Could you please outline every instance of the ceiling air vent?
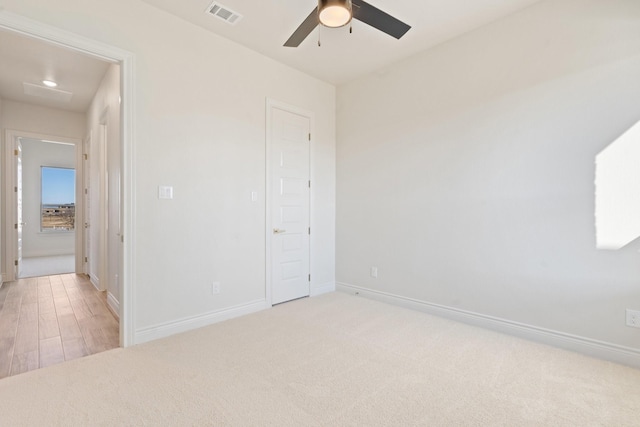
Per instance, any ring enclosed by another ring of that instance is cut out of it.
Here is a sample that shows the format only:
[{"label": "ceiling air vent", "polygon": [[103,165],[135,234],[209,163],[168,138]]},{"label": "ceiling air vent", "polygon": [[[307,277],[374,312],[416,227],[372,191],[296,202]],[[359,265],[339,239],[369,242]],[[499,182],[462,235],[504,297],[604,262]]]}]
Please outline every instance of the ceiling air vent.
[{"label": "ceiling air vent", "polygon": [[233,11],[217,2],[214,2],[207,8],[206,12],[234,26],[243,16]]}]

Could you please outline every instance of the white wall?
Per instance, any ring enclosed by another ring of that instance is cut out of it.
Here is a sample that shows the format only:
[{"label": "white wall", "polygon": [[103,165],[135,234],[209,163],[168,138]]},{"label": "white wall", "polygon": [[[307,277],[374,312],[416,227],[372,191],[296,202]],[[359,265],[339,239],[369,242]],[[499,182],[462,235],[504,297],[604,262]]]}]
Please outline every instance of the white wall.
[{"label": "white wall", "polygon": [[36,257],[75,254],[75,232],[40,232],[41,184],[41,166],[68,168],[76,169],[76,158],[75,145],[67,145],[55,144],[34,140],[22,140],[22,156],[23,212],[23,236],[22,257]]},{"label": "white wall", "polygon": [[[596,249],[594,207],[595,156],[640,119],[640,3],[636,0],[555,0],[540,2],[530,8],[420,54],[401,63],[338,88],[337,103],[337,278],[338,282],[609,343],[640,349],[639,330],[625,326],[625,308],[640,309],[640,256],[635,250],[603,251]],[[370,266],[378,266],[379,278],[370,277]]]},{"label": "white wall", "polygon": [[84,136],[86,118],[84,113],[77,113],[7,100],[3,100],[3,123],[4,129],[8,129],[62,137],[80,139]]},{"label": "white wall", "polygon": [[[6,10],[125,49],[135,54],[135,207],[135,275],[133,282],[135,297],[135,326],[139,331],[184,319],[191,319],[265,299],[265,99],[271,98],[315,112],[317,141],[312,148],[312,228],[320,237],[311,240],[313,286],[334,281],[335,88],[136,0],[88,1],[59,0],[44,3],[38,0],[2,0]],[[171,200],[158,200],[158,185],[173,185],[175,198]],[[221,281],[221,293],[215,296],[211,293],[211,281]],[[251,191],[258,191],[259,202],[251,203]]]},{"label": "white wall", "polygon": [[[2,110],[0,110],[0,131],[4,143],[9,143],[4,140],[7,130],[18,131],[18,133],[43,135],[63,138],[67,140],[81,140],[85,133],[85,114],[38,106],[4,99],[2,103]],[[6,230],[4,221],[5,205],[5,196],[3,194],[0,211],[3,217],[2,230]],[[4,237],[1,243],[3,261],[5,256],[8,242]],[[0,164],[5,168],[9,159],[4,158],[5,150],[3,149],[1,154],[3,158]],[[3,262],[3,267],[7,264]],[[8,273],[4,270],[3,274]]]},{"label": "white wall", "polygon": [[[0,287],[1,287],[6,273],[5,270],[6,266],[4,250],[4,238],[3,234],[5,229],[5,215],[2,209],[2,203],[5,199],[5,192],[4,188],[5,178],[4,174],[0,172]],[[1,153],[4,146],[4,132],[1,131],[4,129],[3,120],[3,101],[0,97],[0,151]],[[1,161],[0,165],[4,165]]]}]

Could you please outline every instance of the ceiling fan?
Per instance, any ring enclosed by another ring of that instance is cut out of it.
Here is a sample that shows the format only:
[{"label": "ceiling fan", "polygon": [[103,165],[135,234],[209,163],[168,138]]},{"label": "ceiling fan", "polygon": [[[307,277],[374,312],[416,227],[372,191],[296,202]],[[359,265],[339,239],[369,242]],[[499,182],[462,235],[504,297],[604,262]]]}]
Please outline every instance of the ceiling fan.
[{"label": "ceiling fan", "polygon": [[398,39],[400,39],[411,27],[399,20],[377,8],[362,0],[319,0],[318,5],[308,16],[284,44],[285,47],[298,47],[315,28],[320,24],[331,28],[335,28],[344,26],[351,22],[352,18],[357,19],[377,29]]}]

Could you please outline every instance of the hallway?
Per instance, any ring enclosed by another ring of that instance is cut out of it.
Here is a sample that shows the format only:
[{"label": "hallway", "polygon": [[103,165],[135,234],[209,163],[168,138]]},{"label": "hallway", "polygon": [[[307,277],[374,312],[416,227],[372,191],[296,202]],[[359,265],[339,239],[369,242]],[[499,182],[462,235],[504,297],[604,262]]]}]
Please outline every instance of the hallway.
[{"label": "hallway", "polygon": [[74,274],[57,275],[22,279],[4,284],[0,290],[0,378],[18,374],[65,361],[108,350],[119,346],[119,323],[107,308],[104,292],[97,291],[86,276]]}]

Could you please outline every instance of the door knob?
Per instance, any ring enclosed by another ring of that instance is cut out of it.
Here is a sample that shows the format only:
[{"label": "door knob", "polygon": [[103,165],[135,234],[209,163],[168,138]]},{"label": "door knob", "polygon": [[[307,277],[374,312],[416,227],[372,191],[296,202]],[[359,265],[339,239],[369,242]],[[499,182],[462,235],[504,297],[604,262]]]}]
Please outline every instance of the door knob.
[{"label": "door knob", "polygon": [[286,232],[286,230],[282,229],[274,228],[273,231],[274,234],[280,234]]}]

